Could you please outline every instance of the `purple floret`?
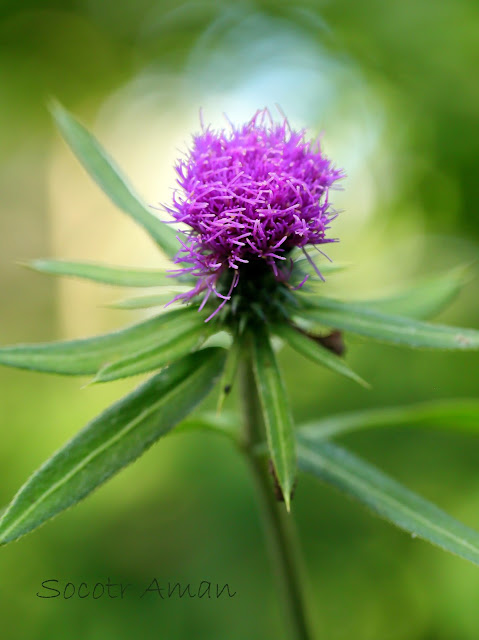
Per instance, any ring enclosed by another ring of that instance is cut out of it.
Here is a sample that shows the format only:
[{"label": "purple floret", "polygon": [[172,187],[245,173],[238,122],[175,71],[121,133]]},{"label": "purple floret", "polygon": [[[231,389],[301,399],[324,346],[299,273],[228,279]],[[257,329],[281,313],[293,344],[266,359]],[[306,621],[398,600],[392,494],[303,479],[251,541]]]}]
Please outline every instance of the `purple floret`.
[{"label": "purple floret", "polygon": [[[282,123],[275,123],[266,109],[257,112],[249,122],[238,128],[216,131],[207,128],[193,138],[192,150],[176,164],[179,189],[175,191],[172,207],[167,208],[175,220],[190,226],[175,262],[191,265],[182,267],[175,274],[189,273],[198,277],[198,282],[192,291],[178,296],[188,299],[204,291],[203,307],[212,292],[222,300],[215,314],[229,299],[240,278],[242,265],[261,259],[267,263],[278,280],[286,281],[291,269],[287,269],[288,253],[292,248],[335,242],[334,238],[327,237],[330,223],[337,215],[329,203],[329,188],[345,174],[321,153],[319,142],[305,141],[305,131],[294,132],[285,118]],[[218,292],[216,285],[224,270],[232,270],[230,291]]]}]

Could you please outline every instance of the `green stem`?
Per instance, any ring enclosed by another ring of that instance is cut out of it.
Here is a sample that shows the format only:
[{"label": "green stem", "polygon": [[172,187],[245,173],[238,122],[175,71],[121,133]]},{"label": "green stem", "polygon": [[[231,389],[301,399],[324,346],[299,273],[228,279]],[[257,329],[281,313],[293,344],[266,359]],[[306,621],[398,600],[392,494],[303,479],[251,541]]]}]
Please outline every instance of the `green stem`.
[{"label": "green stem", "polygon": [[295,640],[312,640],[307,624],[303,600],[298,560],[291,519],[291,515],[287,514],[283,503],[278,502],[274,492],[272,480],[265,457],[257,455],[257,444],[264,442],[264,432],[261,409],[257,392],[251,360],[243,362],[240,370],[241,398],[244,425],[243,438],[243,449],[254,477],[270,553],[284,601],[291,628],[291,638]]}]

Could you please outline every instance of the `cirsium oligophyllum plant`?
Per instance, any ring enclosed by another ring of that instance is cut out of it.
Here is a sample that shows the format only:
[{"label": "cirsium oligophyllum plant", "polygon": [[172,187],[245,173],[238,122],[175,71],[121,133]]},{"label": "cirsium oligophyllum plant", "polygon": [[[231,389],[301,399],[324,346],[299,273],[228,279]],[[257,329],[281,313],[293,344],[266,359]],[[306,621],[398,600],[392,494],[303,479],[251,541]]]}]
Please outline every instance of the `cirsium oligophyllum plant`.
[{"label": "cirsium oligophyllum plant", "polygon": [[[294,428],[290,406],[272,343],[274,336],[317,364],[362,385],[366,384],[344,361],[342,332],[410,348],[478,350],[479,331],[431,324],[424,320],[447,304],[465,281],[461,268],[429,280],[387,299],[349,303],[321,296],[321,280],[338,268],[325,260],[321,245],[336,241],[331,227],[336,215],[329,198],[343,175],[324,155],[318,142],[307,142],[304,131],[292,131],[286,120],[276,123],[262,110],[243,126],[219,132],[204,127],[187,155],[177,163],[178,187],[168,211],[178,228],[159,220],[139,198],[92,135],[59,105],[53,105],[52,112],[61,133],[82,164],[114,203],[141,225],[172,262],[170,270],[132,269],[77,262],[37,260],[29,265],[38,271],[128,287],[151,287],[154,293],[121,301],[118,306],[128,309],[159,307],[158,315],[118,331],[91,338],[42,344],[6,346],[0,349],[0,363],[9,366],[67,375],[89,375],[98,383],[155,371],[150,379],[98,416],[49,460],[22,487],[0,520],[0,545],[16,540],[83,498],[173,429],[212,429],[227,434],[249,460],[272,539],[271,545],[283,584],[295,638],[309,638],[297,570],[289,544],[288,519],[298,468],[344,491],[405,530],[479,565],[479,535],[332,441],[337,436],[354,429],[393,424],[468,424],[479,415],[477,404],[465,402],[432,403],[406,408],[337,415]],[[187,418],[191,411],[219,384],[219,407],[232,387],[239,383],[243,429],[236,429],[236,418],[219,413]],[[211,345],[210,337],[225,330],[232,337],[229,349]]]}]

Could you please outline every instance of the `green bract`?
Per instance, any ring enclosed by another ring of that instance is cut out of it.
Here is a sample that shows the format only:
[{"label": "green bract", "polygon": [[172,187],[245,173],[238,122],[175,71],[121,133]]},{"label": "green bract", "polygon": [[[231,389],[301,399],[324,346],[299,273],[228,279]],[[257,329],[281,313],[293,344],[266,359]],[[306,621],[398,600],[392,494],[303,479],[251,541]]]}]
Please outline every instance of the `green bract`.
[{"label": "green bract", "polygon": [[[258,272],[245,267],[242,277],[220,283],[225,289],[237,287],[232,302],[207,323],[211,308],[201,310],[197,295],[184,304],[112,333],[89,338],[44,344],[6,346],[0,349],[0,364],[56,374],[90,376],[95,383],[155,371],[151,378],[96,418],[40,468],[18,493],[0,520],[0,545],[15,540],[78,501],[140,455],[157,440],[175,428],[182,431],[208,429],[225,435],[242,450],[246,450],[233,413],[186,417],[220,380],[219,410],[234,384],[238,368],[249,373],[250,394],[261,413],[260,434],[253,443],[256,457],[268,456],[273,466],[270,491],[274,483],[289,510],[298,468],[344,491],[396,525],[479,565],[479,535],[350,453],[327,440],[352,430],[392,425],[445,427],[458,426],[479,432],[479,403],[470,401],[433,403],[403,408],[382,409],[325,417],[295,430],[291,410],[274,349],[277,338],[314,363],[366,386],[361,377],[350,369],[342,357],[343,345],[339,330],[377,341],[414,348],[478,350],[479,331],[436,325],[423,321],[449,303],[464,283],[464,269],[458,269],[420,283],[409,290],[381,300],[347,302],[321,297],[319,285],[310,280],[304,287],[296,288],[316,268],[309,259],[294,257],[289,283],[277,281],[268,270]],[[62,134],[81,163],[112,201],[145,229],[168,258],[173,259],[180,247],[174,230],[157,218],[132,190],[95,138],[62,107],[54,104],[51,111]],[[121,309],[158,308],[171,298],[171,292],[184,292],[193,280],[185,271],[179,279],[163,270],[126,268],[77,262],[35,260],[28,267],[47,274],[75,277],[118,286],[152,288],[151,292],[116,303]],[[229,332],[232,345],[228,348],[208,346],[214,333]],[[332,274],[341,266],[321,266],[322,272]]]}]

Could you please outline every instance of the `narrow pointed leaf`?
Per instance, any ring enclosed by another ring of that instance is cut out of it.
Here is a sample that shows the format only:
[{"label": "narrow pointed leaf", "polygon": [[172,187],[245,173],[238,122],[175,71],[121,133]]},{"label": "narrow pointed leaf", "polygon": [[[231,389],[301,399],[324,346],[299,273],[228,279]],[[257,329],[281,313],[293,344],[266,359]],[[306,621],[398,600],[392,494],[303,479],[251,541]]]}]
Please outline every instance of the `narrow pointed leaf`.
[{"label": "narrow pointed leaf", "polygon": [[370,409],[338,414],[304,424],[297,430],[311,439],[322,439],[335,437],[354,431],[373,428],[396,427],[428,427],[436,429],[463,430],[479,434],[479,400],[447,400],[422,403],[401,407]]},{"label": "narrow pointed leaf", "polygon": [[118,267],[85,262],[73,262],[60,260],[38,259],[30,262],[25,265],[33,270],[51,275],[66,276],[89,280],[110,285],[130,287],[143,287],[174,286],[178,284],[174,278],[169,277],[165,270],[146,269]]},{"label": "narrow pointed leaf", "polygon": [[244,346],[243,341],[240,336],[236,335],[229,349],[222,377],[219,384],[220,390],[217,406],[218,414],[222,411],[224,403],[227,397],[231,392],[235,381]]},{"label": "narrow pointed leaf", "polygon": [[479,331],[433,324],[405,317],[386,314],[356,303],[348,303],[325,298],[319,298],[315,301],[308,301],[297,315],[301,319],[325,326],[347,331],[370,338],[377,341],[402,345],[414,348],[426,348],[448,350],[479,350]]},{"label": "narrow pointed leaf", "polygon": [[386,298],[359,302],[366,307],[388,314],[395,314],[420,319],[427,319],[437,314],[449,304],[458,294],[468,280],[466,268],[460,267],[427,279],[396,294]]},{"label": "narrow pointed leaf", "polygon": [[108,304],[108,307],[118,309],[131,310],[151,308],[164,305],[171,300],[178,292],[185,292],[189,289],[187,287],[173,286],[166,288],[165,286],[165,291],[161,293],[150,295],[131,297]]},{"label": "narrow pointed leaf", "polygon": [[223,411],[221,414],[209,412],[203,413],[189,417],[182,421],[175,429],[174,434],[198,431],[208,431],[229,437],[239,444],[241,437],[241,431],[237,414]]},{"label": "narrow pointed leaf", "polygon": [[141,374],[150,371],[160,369],[192,351],[213,332],[213,327],[204,323],[178,335],[174,335],[169,341],[161,341],[159,345],[138,352],[113,362],[99,370],[93,382],[107,382],[130,376]]},{"label": "narrow pointed leaf", "polygon": [[[347,264],[331,262],[323,262],[319,265],[314,259],[312,264],[303,254],[293,259],[293,264],[291,274],[287,282],[293,286],[298,286],[304,279],[307,275],[306,285],[299,290],[304,294],[317,292],[317,287],[324,283],[318,276],[318,270],[324,277],[346,269],[348,266]],[[313,265],[315,265],[317,270]]]},{"label": "narrow pointed leaf", "polygon": [[223,349],[211,348],[194,353],[174,363],[167,369],[152,378],[129,395],[115,404],[91,422],[34,474],[16,496],[0,521],[0,544],[5,544],[19,538],[83,498],[121,469],[136,459],[157,440],[184,418],[208,394],[221,372],[224,362]]},{"label": "narrow pointed leaf", "polygon": [[[342,271],[348,268],[349,264],[325,261],[320,264],[313,260],[314,263],[322,274],[331,274]],[[303,272],[303,276],[307,274],[311,275],[315,275],[316,271],[311,263],[303,255],[294,260],[294,265],[293,270],[299,271]]]},{"label": "narrow pointed leaf", "polygon": [[195,328],[204,322],[204,314],[197,313],[197,309],[182,307],[128,327],[118,331],[90,338],[49,343],[14,345],[0,348],[0,364],[13,367],[66,375],[81,375],[96,374],[100,368],[119,359],[168,341],[180,332]]},{"label": "narrow pointed leaf", "polygon": [[323,347],[313,340],[287,324],[281,324],[273,328],[273,332],[284,340],[296,351],[308,359],[358,383],[365,387],[369,386],[362,378],[349,368],[347,364],[338,356]]},{"label": "narrow pointed leaf", "polygon": [[133,190],[109,156],[94,137],[66,110],[56,102],[51,105],[51,112],[62,135],[86,170],[115,205],[130,216],[146,230],[168,257],[172,257],[177,253],[180,247],[176,237],[176,232],[152,213]]},{"label": "narrow pointed leaf", "polygon": [[462,524],[428,501],[412,492],[371,465],[340,447],[327,442],[312,441],[300,435],[298,449],[299,466],[302,470],[316,476],[325,482],[334,486],[367,506],[380,516],[406,531],[448,551],[479,565],[479,533]]},{"label": "narrow pointed leaf", "polygon": [[267,331],[259,328],[254,332],[253,341],[253,363],[256,383],[262,408],[269,450],[280,486],[282,490],[286,506],[289,511],[290,500],[296,474],[296,456],[292,417],[285,389]]}]

